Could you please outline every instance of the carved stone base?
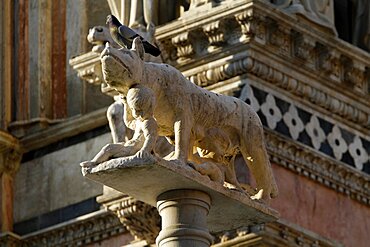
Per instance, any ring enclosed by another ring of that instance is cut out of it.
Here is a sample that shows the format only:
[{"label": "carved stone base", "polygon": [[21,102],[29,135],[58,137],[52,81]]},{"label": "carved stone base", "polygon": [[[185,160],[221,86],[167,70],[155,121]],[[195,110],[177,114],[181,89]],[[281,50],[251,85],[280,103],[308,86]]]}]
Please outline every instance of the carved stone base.
[{"label": "carved stone base", "polygon": [[211,232],[218,232],[230,229],[235,229],[242,226],[251,225],[274,221],[278,218],[278,213],[264,204],[249,198],[246,194],[233,190],[224,187],[220,184],[212,181],[207,177],[200,174],[189,166],[172,161],[167,161],[159,159],[143,159],[145,160],[122,158],[118,158],[103,163],[93,168],[83,168],[83,174],[88,178],[136,198],[153,206],[156,206],[158,196],[168,191],[182,189],[202,191],[211,197],[211,206],[207,220],[208,227]]},{"label": "carved stone base", "polygon": [[109,211],[114,213],[118,217],[120,221],[126,228],[135,239],[128,246],[146,246],[149,244],[154,244],[157,236],[160,230],[161,221],[160,217],[156,208],[143,202],[137,200],[131,197],[118,192],[110,188],[105,186],[104,189],[103,195],[97,198],[98,203],[100,203]]}]

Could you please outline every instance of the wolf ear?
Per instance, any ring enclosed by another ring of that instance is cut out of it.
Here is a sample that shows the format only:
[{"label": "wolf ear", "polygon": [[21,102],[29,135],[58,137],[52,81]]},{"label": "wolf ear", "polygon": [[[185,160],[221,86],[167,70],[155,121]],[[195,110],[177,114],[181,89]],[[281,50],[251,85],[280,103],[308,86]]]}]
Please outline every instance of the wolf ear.
[{"label": "wolf ear", "polygon": [[144,51],[145,53],[144,49],[143,44],[140,37],[136,37],[133,41],[132,49],[131,50],[135,51],[139,57],[143,60],[144,58]]}]

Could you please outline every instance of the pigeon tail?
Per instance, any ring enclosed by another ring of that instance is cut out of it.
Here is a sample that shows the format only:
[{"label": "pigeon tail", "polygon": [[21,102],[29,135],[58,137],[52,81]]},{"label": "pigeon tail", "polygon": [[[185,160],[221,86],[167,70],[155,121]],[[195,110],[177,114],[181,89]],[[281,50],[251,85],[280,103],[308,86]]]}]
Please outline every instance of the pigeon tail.
[{"label": "pigeon tail", "polygon": [[145,52],[150,54],[156,57],[160,55],[161,53],[161,51],[156,47],[148,42],[144,40],[143,43],[144,48]]}]

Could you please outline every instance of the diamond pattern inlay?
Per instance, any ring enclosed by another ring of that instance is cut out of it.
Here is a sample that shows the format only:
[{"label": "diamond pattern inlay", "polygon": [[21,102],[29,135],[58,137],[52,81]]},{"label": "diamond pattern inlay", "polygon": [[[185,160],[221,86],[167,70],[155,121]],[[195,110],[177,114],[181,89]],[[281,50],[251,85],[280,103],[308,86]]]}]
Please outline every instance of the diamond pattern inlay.
[{"label": "diamond pattern inlay", "polygon": [[370,137],[355,133],[350,132],[347,128],[341,127],[335,120],[331,121],[327,118],[322,118],[316,113],[308,109],[303,109],[291,102],[279,97],[273,92],[269,92],[263,89],[257,88],[258,84],[252,83],[247,79],[245,85],[242,89],[240,94],[240,98],[251,106],[259,115],[263,124],[267,127],[301,143],[311,147],[348,165],[356,168],[366,173],[370,173],[370,161],[369,157],[370,143]]}]

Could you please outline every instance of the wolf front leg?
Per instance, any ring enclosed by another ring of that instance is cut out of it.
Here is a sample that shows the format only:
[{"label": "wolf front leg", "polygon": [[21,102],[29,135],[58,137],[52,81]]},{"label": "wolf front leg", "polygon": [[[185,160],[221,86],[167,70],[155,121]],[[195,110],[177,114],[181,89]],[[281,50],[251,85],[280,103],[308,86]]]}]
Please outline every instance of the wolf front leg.
[{"label": "wolf front leg", "polygon": [[182,162],[182,163],[186,163],[188,159],[189,149],[190,149],[191,131],[191,120],[188,116],[184,115],[184,116],[179,117],[177,121],[176,120],[174,124],[175,140],[175,151],[173,156],[170,160],[178,160]]}]

